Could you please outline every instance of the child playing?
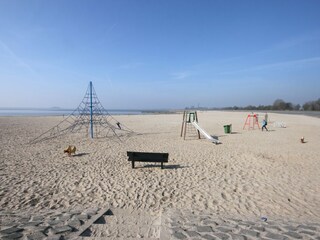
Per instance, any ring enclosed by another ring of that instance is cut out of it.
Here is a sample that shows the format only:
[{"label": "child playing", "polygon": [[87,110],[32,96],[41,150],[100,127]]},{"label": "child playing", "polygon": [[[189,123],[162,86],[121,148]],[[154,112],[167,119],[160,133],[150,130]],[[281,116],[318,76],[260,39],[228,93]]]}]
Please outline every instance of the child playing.
[{"label": "child playing", "polygon": [[265,118],[262,122],[262,132],[265,127],[266,131],[268,131],[267,126],[266,128],[267,124],[267,120],[266,122]]}]

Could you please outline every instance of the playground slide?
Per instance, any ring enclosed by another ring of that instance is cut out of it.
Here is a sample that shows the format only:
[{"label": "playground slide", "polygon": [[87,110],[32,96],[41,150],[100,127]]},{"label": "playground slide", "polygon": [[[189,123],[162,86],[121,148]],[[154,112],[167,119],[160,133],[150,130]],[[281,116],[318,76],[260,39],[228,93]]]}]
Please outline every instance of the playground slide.
[{"label": "playground slide", "polygon": [[216,144],[220,143],[220,141],[214,138],[201,128],[197,123],[198,122],[193,121],[192,123],[194,127],[198,130],[199,130],[199,132],[209,140],[212,142],[216,143]]}]

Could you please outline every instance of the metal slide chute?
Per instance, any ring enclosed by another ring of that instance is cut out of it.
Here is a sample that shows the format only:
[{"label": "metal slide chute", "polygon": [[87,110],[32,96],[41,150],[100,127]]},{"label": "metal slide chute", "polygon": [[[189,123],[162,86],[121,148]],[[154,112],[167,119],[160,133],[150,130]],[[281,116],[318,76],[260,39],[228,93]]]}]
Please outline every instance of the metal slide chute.
[{"label": "metal slide chute", "polygon": [[203,136],[212,142],[216,144],[219,144],[220,142],[220,141],[214,138],[201,128],[196,121],[193,121],[192,124]]}]

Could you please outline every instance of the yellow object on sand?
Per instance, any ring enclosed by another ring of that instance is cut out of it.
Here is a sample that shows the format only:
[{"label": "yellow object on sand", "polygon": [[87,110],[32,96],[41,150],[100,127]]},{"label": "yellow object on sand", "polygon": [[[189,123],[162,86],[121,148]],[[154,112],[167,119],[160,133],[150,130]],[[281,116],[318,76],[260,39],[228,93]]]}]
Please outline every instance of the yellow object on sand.
[{"label": "yellow object on sand", "polygon": [[76,151],[76,147],[71,145],[69,145],[67,149],[64,150],[64,153],[68,153],[68,156],[71,156],[72,152],[74,155]]}]

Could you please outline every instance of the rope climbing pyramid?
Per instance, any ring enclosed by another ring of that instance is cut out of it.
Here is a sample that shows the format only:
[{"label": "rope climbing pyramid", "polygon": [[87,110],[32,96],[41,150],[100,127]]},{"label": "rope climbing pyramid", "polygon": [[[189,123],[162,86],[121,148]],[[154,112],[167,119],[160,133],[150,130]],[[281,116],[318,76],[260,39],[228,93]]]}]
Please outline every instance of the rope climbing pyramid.
[{"label": "rope climbing pyramid", "polygon": [[55,138],[66,134],[73,133],[83,133],[92,138],[115,138],[121,142],[121,136],[127,135],[134,132],[111,116],[108,112],[102,105],[98,98],[91,81],[88,88],[82,101],[79,105],[71,114],[58,124],[50,129],[39,136],[33,139],[30,143],[36,143]]}]

